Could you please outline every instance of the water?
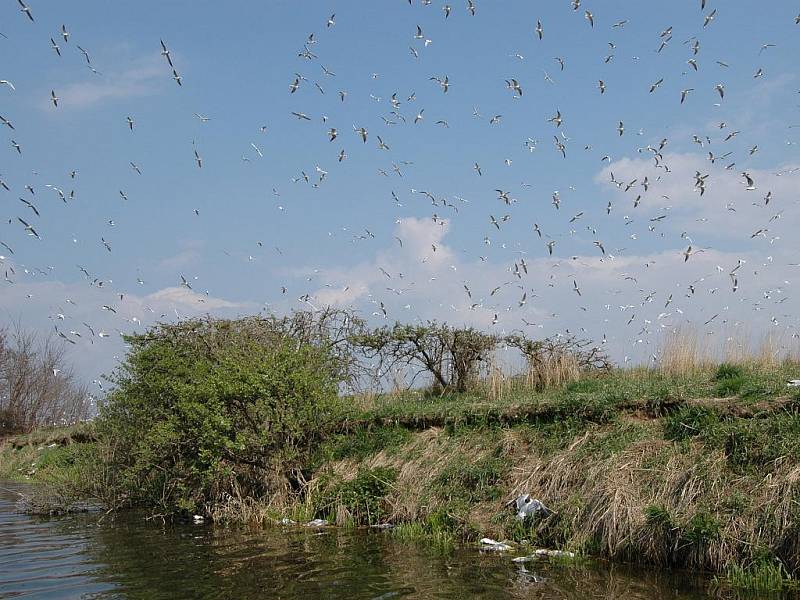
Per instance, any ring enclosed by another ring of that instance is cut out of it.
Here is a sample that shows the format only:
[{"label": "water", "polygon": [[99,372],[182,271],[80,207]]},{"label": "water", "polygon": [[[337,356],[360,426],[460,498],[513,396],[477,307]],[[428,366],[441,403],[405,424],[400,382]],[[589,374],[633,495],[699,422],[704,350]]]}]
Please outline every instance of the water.
[{"label": "water", "polygon": [[522,567],[507,556],[479,552],[476,548],[463,548],[446,557],[421,545],[397,543],[384,531],[362,531],[275,529],[247,532],[187,524],[175,526],[148,523],[132,515],[112,521],[90,514],[47,519],[24,515],[16,510],[18,484],[0,484],[0,577],[0,598],[175,599],[219,598],[243,600],[267,598],[285,599],[498,598],[575,599],[591,598],[645,600],[705,598],[704,581],[695,577],[603,565],[569,567],[537,562]]}]

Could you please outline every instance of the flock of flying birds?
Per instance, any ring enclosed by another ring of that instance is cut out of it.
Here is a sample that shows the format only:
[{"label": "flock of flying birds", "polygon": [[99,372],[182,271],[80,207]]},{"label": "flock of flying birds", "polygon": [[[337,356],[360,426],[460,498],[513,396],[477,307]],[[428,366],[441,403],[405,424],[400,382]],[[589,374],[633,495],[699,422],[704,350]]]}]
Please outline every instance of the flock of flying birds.
[{"label": "flock of flying birds", "polygon": [[[496,184],[494,198],[446,196],[412,187],[398,193],[393,183],[386,197],[399,209],[419,198],[434,210],[418,219],[437,230],[456,225],[464,209],[486,212],[474,263],[459,263],[437,234],[412,265],[376,261],[364,291],[349,295],[357,281],[336,281],[317,268],[298,286],[286,281],[276,286],[276,305],[320,308],[328,302],[352,302],[377,323],[435,316],[451,322],[470,322],[489,328],[551,330],[556,322],[606,344],[610,337],[624,341],[620,354],[627,361],[638,343],[649,348],[642,356],[658,360],[651,342],[658,333],[692,317],[693,302],[704,307],[694,318],[703,329],[738,324],[727,319],[729,297],[759,313],[766,311],[772,324],[798,340],[797,301],[788,294],[789,280],[761,284],[759,267],[743,254],[730,265],[709,264],[710,274],[685,280],[645,284],[647,269],[655,270],[656,260],[627,265],[618,275],[624,291],[612,283],[596,283],[592,272],[626,260],[633,250],[599,238],[600,224],[583,225],[597,213],[610,219],[623,211],[623,228],[644,221],[647,230],[624,235],[629,246],[642,235],[665,236],[663,225],[671,216],[668,195],[661,192],[672,170],[669,137],[638,147],[636,157],[650,163],[646,174],[621,180],[610,155],[599,156],[599,165],[616,195],[601,206],[580,205],[563,219],[564,231],[547,230],[539,218],[526,225],[527,237],[514,243],[498,240],[511,219],[528,218],[521,195],[535,186],[523,182],[518,193],[511,184]],[[329,116],[307,114],[299,106],[284,117],[316,125],[298,135],[319,136],[338,148],[332,166],[315,166],[285,178],[284,185],[324,186],[336,164],[349,160],[348,145],[370,146],[392,158],[377,173],[390,182],[412,181],[415,160],[393,158],[392,129],[430,123],[446,131],[457,126],[450,115],[428,118],[415,93],[396,92],[386,99],[370,93],[382,121],[377,131],[371,118],[351,124],[335,124]],[[691,141],[708,159],[708,169],[697,169],[689,184],[700,204],[718,180],[733,178],[752,198],[761,220],[753,223],[750,240],[763,240],[774,248],[786,243],[782,256],[791,255],[793,242],[771,234],[778,220],[798,215],[798,198],[763,187],[750,170],[736,166],[760,150],[754,142],[743,159],[724,145],[745,132],[720,121],[717,136],[689,134]],[[123,308],[127,291],[79,264],[77,268],[90,286],[107,293],[108,301],[95,308],[104,328],[78,315],[75,299],[51,298],[53,309],[45,321],[66,344],[84,346],[174,315],[146,307],[151,315],[136,315]],[[311,33],[297,44],[297,72],[290,78],[285,92],[292,100],[311,90],[335,105],[353,101],[346,86],[326,94],[327,81],[338,83],[337,74],[318,48],[318,37],[335,35],[339,25],[335,13],[318,23],[321,33]],[[47,202],[31,182],[15,186],[0,174],[7,223],[41,243],[48,235],[37,222]],[[548,151],[565,160],[576,152],[597,153],[590,143],[583,146],[567,133],[570,116],[556,105],[542,123],[550,143],[529,136],[520,143],[524,157]],[[6,286],[18,285],[27,275],[51,277],[55,268],[25,267],[26,247],[0,239],[0,261]],[[579,17],[592,36],[602,30],[617,35],[636,25],[627,19],[608,21],[597,6],[597,15],[579,0],[561,0]],[[538,82],[522,74],[498,75],[497,86],[504,85],[511,101],[536,96],[540,87],[557,85],[547,70]],[[456,0],[452,4],[430,0],[397,0],[420,12],[438,6],[446,23],[459,10],[468,18],[481,19],[481,0]],[[73,46],[82,55],[86,67],[100,77],[89,52],[71,39],[69,26],[63,25],[49,37],[50,49],[58,59]],[[163,59],[164,77],[174,81],[173,93],[180,93],[185,83],[167,40],[161,38],[152,50]],[[672,256],[684,265],[716,251],[700,245],[684,230]],[[433,42],[422,23],[409,32],[407,60],[418,61]],[[466,94],[466,82],[452,81],[447,73],[425,75],[425,84],[443,95]],[[571,202],[563,191],[537,191],[536,212],[561,211]],[[9,151],[22,156],[25,140],[18,133],[15,116],[2,112],[0,127],[8,136]],[[703,33],[683,41],[688,72],[701,72]],[[616,43],[611,41],[607,55],[601,58],[594,96],[586,95],[587,105],[606,95],[609,84],[601,69],[615,60]],[[696,0],[698,30],[713,29],[719,13],[709,0]],[[175,286],[191,290],[198,303],[197,312],[204,312],[204,294],[193,291],[201,277],[177,273]],[[595,255],[568,255],[560,251],[571,239],[588,238]],[[494,245],[513,249],[514,259],[498,266],[481,254]],[[547,22],[534,17],[526,44],[532,47],[548,38]],[[434,315],[427,299],[445,280],[458,283],[445,288],[455,296],[439,304]],[[661,54],[678,32],[669,24],[657,34],[654,52]],[[463,167],[464,175],[485,182],[487,166],[470,160]],[[374,241],[373,230],[342,227],[352,242]],[[548,288],[566,291],[576,310],[572,315],[563,299],[547,305]],[[500,127],[504,114],[482,115],[477,105],[467,117]],[[48,184],[47,188],[69,207],[75,200],[75,191]],[[554,74],[569,70],[568,48],[553,60]],[[402,219],[395,219],[398,234],[384,246],[404,250]],[[706,84],[721,104],[729,98],[724,82]],[[607,129],[614,138],[633,135],[622,119]],[[685,105],[702,83],[681,88],[676,104]],[[647,94],[659,94],[670,76],[653,76]],[[209,168],[193,140],[190,157],[197,169]],[[728,297],[717,303],[720,287],[711,275],[726,275]],[[35,12],[22,0],[17,0],[22,17],[36,25]],[[62,110],[65,100],[52,88],[48,97],[54,111]],[[760,56],[781,50],[769,39],[753,52]],[[245,162],[265,157],[261,146],[250,141],[253,154],[242,156]],[[657,215],[637,220],[637,212],[661,202]],[[622,312],[626,333],[611,324],[608,314]],[[120,114],[120,122],[132,132],[136,130],[135,116]],[[13,81],[0,78],[0,90],[18,93]],[[115,251],[105,234],[97,236],[103,252]],[[800,174],[800,165],[773,174],[788,178]],[[589,293],[580,280],[583,273],[598,289]],[[215,118],[198,112],[193,115],[202,125]],[[800,254],[784,266],[790,271],[800,266]],[[70,181],[78,181],[78,169],[67,169]],[[734,68],[721,58],[715,62],[722,70]],[[750,289],[739,292],[745,271]],[[765,76],[761,66],[751,76],[757,81]],[[131,160],[131,170],[142,176],[141,166]],[[800,14],[792,17],[800,36]],[[266,135],[269,127],[260,124],[255,128]],[[463,278],[458,268],[473,275],[471,280]],[[511,57],[524,65],[523,54]],[[127,194],[121,189],[118,197],[127,202]],[[725,212],[737,212],[731,202]],[[419,14],[423,24],[431,16]],[[371,73],[372,81],[385,76]],[[512,158],[501,159],[510,168]],[[763,266],[774,261],[771,253]]]}]

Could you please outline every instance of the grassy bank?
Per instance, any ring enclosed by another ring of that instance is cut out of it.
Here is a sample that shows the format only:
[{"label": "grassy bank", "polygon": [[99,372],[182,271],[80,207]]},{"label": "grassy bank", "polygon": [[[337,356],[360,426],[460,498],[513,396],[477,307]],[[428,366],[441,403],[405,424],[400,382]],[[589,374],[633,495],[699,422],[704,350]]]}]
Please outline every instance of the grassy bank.
[{"label": "grassy bank", "polygon": [[[216,506],[214,517],[232,522],[270,522],[287,515],[298,520],[319,517],[340,525],[394,523],[397,540],[420,540],[445,548],[460,541],[474,541],[484,536],[544,547],[554,547],[615,560],[714,571],[719,585],[769,590],[793,587],[800,562],[800,396],[785,383],[800,370],[796,364],[722,366],[675,374],[643,369],[615,371],[608,375],[580,379],[567,385],[536,393],[518,379],[490,382],[471,393],[441,396],[412,393],[353,398],[349,417],[317,448],[303,494],[276,495],[266,500],[231,499]],[[531,493],[554,511],[548,518],[520,523],[507,503],[521,493]]]},{"label": "grassy bank", "polygon": [[[520,379],[489,380],[470,393],[443,396],[421,392],[354,397],[309,458],[297,485],[274,488],[269,496],[253,497],[227,493],[206,508],[210,518],[230,524],[269,524],[286,517],[299,521],[321,517],[341,526],[395,524],[392,535],[405,542],[420,540],[446,550],[455,543],[475,541],[483,536],[622,561],[719,572],[718,585],[768,589],[791,587],[800,566],[800,394],[785,384],[800,371],[795,363],[768,366],[724,366],[677,374],[642,369],[618,370],[537,392]],[[0,477],[62,483],[81,476],[82,452],[95,446],[90,429],[79,428],[71,432],[39,432],[23,438],[6,439],[0,446]],[[541,500],[554,512],[550,516],[520,523],[507,503],[523,492]]]}]

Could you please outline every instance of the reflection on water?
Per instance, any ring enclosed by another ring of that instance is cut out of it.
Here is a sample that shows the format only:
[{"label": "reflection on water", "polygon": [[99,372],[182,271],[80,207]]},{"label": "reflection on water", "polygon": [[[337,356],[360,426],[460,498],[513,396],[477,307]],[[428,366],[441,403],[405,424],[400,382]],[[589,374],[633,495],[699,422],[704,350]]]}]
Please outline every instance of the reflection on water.
[{"label": "reflection on water", "polygon": [[0,598],[139,598],[143,599],[208,598],[254,599],[259,598],[307,599],[320,598],[511,598],[578,599],[589,598],[658,600],[665,598],[691,599],[704,597],[702,580],[654,572],[597,566],[566,567],[540,563],[514,564],[508,556],[481,553],[468,547],[444,557],[420,546],[395,543],[385,532],[328,530],[319,532],[293,529],[246,532],[190,525],[165,527],[146,523],[132,516],[99,523],[99,514],[47,519],[28,517],[15,510],[17,484],[4,484],[0,490]]}]

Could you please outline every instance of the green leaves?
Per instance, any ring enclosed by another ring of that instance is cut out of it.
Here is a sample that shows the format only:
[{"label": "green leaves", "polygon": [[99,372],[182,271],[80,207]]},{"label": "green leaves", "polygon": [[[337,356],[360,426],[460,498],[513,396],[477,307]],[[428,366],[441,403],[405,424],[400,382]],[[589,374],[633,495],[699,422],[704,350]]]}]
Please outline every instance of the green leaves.
[{"label": "green leaves", "polygon": [[99,423],[105,442],[115,447],[111,466],[132,504],[144,505],[164,512],[197,511],[226,493],[266,492],[263,482],[289,473],[342,410],[337,393],[339,365],[329,345],[299,341],[270,320],[247,319],[235,321],[205,319],[157,327],[143,335],[128,337],[132,349],[115,377],[116,389],[111,393]]}]

